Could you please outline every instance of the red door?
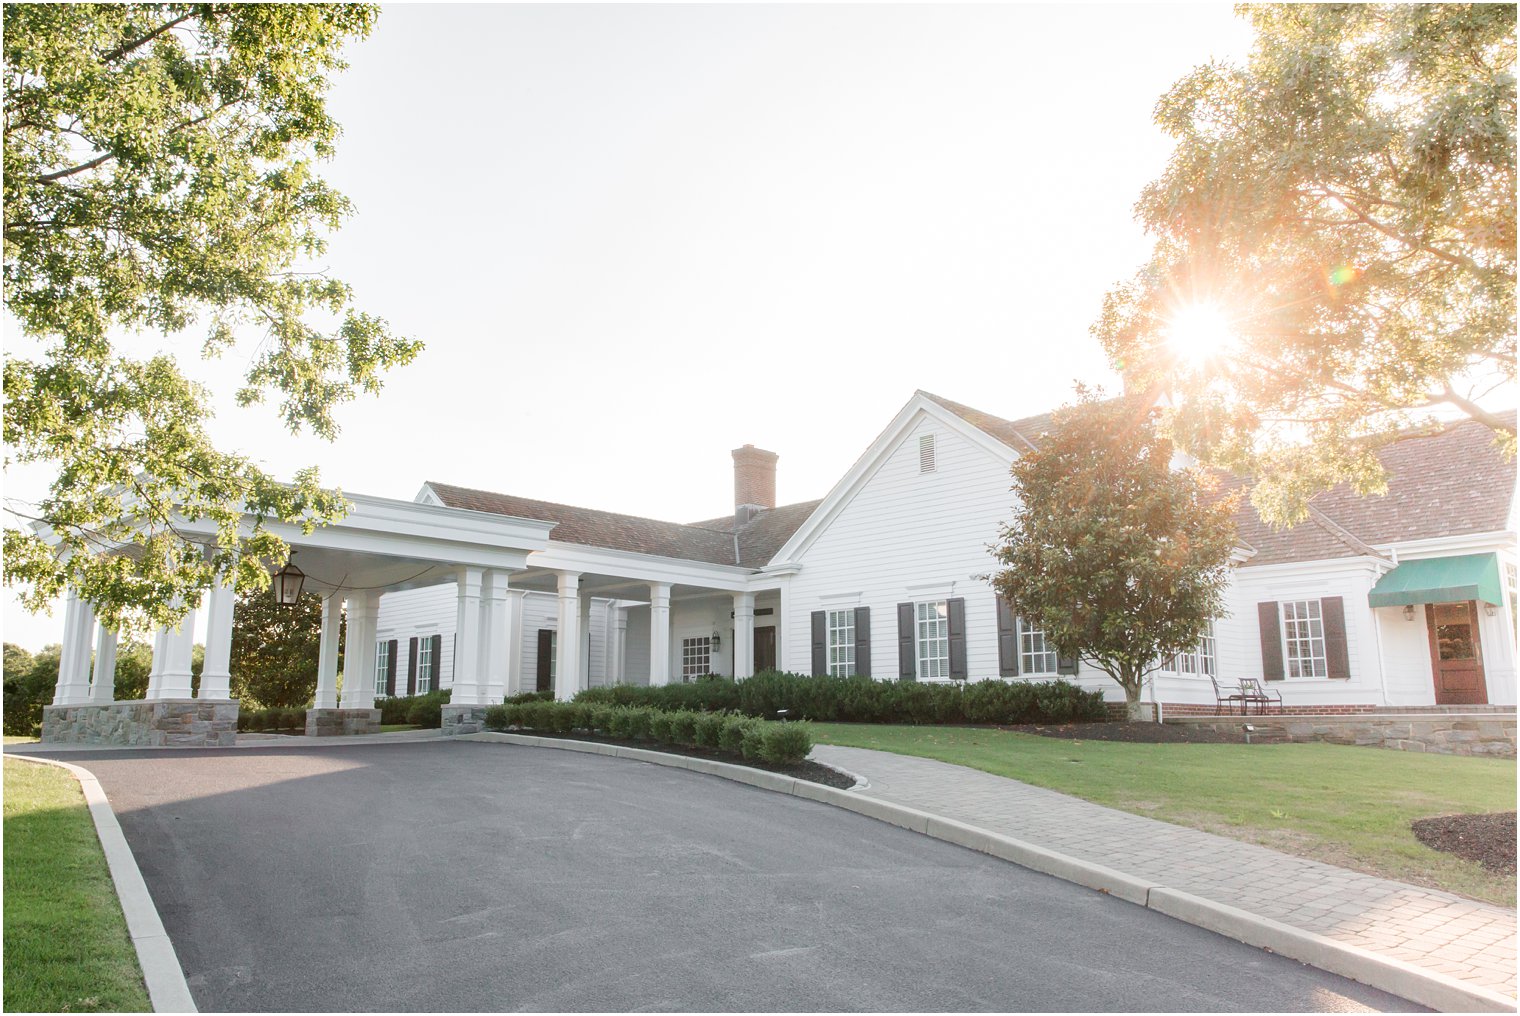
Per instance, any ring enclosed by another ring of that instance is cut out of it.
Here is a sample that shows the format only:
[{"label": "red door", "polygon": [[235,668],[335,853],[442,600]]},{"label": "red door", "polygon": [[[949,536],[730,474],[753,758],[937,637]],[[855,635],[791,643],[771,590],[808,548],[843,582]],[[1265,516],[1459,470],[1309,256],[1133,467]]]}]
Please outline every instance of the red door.
[{"label": "red door", "polygon": [[1475,601],[1449,603],[1427,604],[1426,609],[1436,700],[1437,705],[1487,704],[1486,685],[1483,669]]}]

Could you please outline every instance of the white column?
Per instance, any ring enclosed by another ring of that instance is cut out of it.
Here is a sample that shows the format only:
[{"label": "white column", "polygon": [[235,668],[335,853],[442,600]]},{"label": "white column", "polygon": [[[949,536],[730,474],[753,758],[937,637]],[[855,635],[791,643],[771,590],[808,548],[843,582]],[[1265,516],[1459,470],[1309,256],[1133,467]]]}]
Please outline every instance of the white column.
[{"label": "white column", "polygon": [[95,704],[107,704],[114,701],[115,689],[115,669],[117,653],[118,633],[102,624],[100,625],[90,690],[90,701]]},{"label": "white column", "polygon": [[510,641],[510,610],[508,592],[509,573],[502,570],[493,570],[486,573],[482,591],[482,615],[484,623],[483,660],[480,682],[481,701],[487,704],[500,704],[507,694],[512,647]]},{"label": "white column", "polygon": [[775,617],[776,641],[776,669],[781,672],[789,672],[788,633],[791,620],[789,613],[789,578],[782,578],[778,591],[779,601]]},{"label": "white column", "polygon": [[342,709],[371,709],[374,703],[376,656],[376,625],[379,597],[377,593],[367,590],[350,593],[348,599],[348,619],[345,642],[343,687],[339,705]]},{"label": "white column", "polygon": [[207,608],[207,631],[204,660],[198,695],[201,699],[230,700],[230,660],[235,592],[227,577],[223,574],[211,586]]},{"label": "white column", "polygon": [[591,687],[592,649],[591,616],[592,597],[583,591],[580,595],[580,624],[581,658],[577,691]]},{"label": "white column", "polygon": [[623,684],[626,678],[626,646],[628,618],[626,607],[615,606],[612,610],[612,620],[614,635],[613,647],[611,655],[612,669],[612,679],[614,684]]},{"label": "white column", "polygon": [[318,678],[314,702],[314,708],[329,709],[337,707],[337,674],[340,643],[339,639],[343,616],[343,604],[341,595],[336,591],[322,599],[321,627],[319,641]]},{"label": "white column", "polygon": [[94,622],[93,608],[73,590],[68,590],[65,609],[65,629],[60,655],[59,671],[53,705],[74,705],[89,701],[90,652],[92,647]]},{"label": "white column", "polygon": [[523,636],[525,591],[507,588],[505,601],[507,634],[507,672],[506,687],[508,695],[520,694],[526,690],[523,686]]},{"label": "white column", "polygon": [[162,675],[166,661],[168,629],[163,627],[155,629],[152,650],[152,660],[147,688],[145,694],[145,700],[154,700],[158,698]]},{"label": "white column", "polygon": [[754,619],[755,597],[752,592],[734,593],[734,629],[732,654],[733,666],[733,676],[737,679],[752,677],[754,673]]},{"label": "white column", "polygon": [[665,685],[669,683],[671,674],[670,647],[671,642],[670,585],[666,583],[650,583],[650,685]]},{"label": "white column", "polygon": [[580,573],[561,571],[558,575],[558,627],[556,637],[556,665],[555,698],[563,702],[573,699],[578,689],[577,675],[581,672],[580,658],[581,650],[579,587]]},{"label": "white column", "polygon": [[455,705],[470,705],[481,704],[479,682],[483,645],[483,634],[481,628],[481,595],[483,572],[481,568],[459,567],[458,572],[458,608],[456,618],[456,636],[453,664],[451,703]]},{"label": "white column", "polygon": [[157,699],[191,699],[193,678],[192,669],[193,645],[196,609],[192,607],[187,612],[177,628],[166,629],[163,637],[164,663],[160,671]]}]

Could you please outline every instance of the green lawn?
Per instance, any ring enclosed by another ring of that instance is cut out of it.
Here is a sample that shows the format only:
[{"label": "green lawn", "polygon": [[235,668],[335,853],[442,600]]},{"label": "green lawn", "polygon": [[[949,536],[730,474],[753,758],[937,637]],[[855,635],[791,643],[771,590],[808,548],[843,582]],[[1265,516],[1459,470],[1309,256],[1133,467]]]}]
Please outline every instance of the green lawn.
[{"label": "green lawn", "polygon": [[1516,878],[1488,873],[1480,865],[1424,847],[1408,828],[1413,820],[1434,815],[1514,810],[1516,802],[1516,762],[1509,760],[1447,756],[1322,744],[1237,745],[1193,744],[1136,744],[1056,739],[993,729],[814,723],[818,743],[863,747],[931,758],[988,771],[1139,814],[1273,847],[1290,853],[1515,907]]},{"label": "green lawn", "polygon": [[3,744],[34,743],[38,742],[39,738],[32,736],[10,735],[3,735]]},{"label": "green lawn", "polygon": [[401,723],[403,724],[384,724],[380,725],[379,732],[385,733],[388,732],[407,731],[421,729],[419,726],[411,724]]},{"label": "green lawn", "polygon": [[4,970],[3,1004],[6,1011],[74,1012],[151,1010],[147,993],[103,853],[77,782],[67,771],[8,758],[4,762],[3,936]]}]

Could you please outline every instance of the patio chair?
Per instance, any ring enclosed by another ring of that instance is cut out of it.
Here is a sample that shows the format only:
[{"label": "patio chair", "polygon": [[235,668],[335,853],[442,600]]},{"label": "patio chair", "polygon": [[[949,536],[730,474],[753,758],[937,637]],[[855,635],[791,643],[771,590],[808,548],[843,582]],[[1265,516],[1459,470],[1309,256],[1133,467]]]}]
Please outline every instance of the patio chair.
[{"label": "patio chair", "polygon": [[1238,687],[1233,690],[1222,688],[1220,682],[1214,675],[1209,674],[1216,698],[1216,715],[1219,715],[1226,706],[1235,703],[1239,703],[1243,716],[1246,711],[1246,697],[1244,691]]},{"label": "patio chair", "polygon": [[1265,687],[1260,680],[1255,678],[1245,678],[1240,681],[1245,700],[1246,712],[1250,703],[1255,703],[1259,706],[1261,714],[1266,714],[1271,704],[1276,703],[1279,715],[1283,712],[1283,705],[1281,693],[1277,689]]}]

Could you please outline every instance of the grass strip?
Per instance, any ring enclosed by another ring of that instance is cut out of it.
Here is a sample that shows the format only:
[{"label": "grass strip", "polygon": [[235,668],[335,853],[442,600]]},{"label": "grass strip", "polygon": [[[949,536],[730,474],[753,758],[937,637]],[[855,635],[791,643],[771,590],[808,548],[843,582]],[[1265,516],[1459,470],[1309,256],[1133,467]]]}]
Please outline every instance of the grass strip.
[{"label": "grass strip", "polygon": [[4,1007],[5,1011],[66,1012],[150,1011],[149,999],[100,843],[77,781],[66,770],[8,758],[4,760],[3,857],[4,895]]},{"label": "grass strip", "polygon": [[1315,743],[1258,745],[1208,744],[1143,744],[1059,739],[988,728],[814,723],[818,743],[862,747],[941,760],[1020,780],[1115,808],[1271,847],[1292,854],[1514,908],[1517,879],[1421,844],[1410,829],[1412,821],[1430,816],[1514,810],[1516,798],[1516,763],[1512,760],[1427,754]]}]

